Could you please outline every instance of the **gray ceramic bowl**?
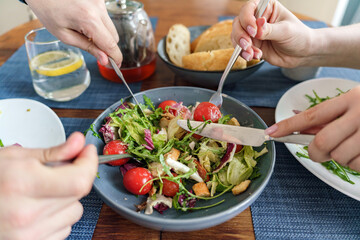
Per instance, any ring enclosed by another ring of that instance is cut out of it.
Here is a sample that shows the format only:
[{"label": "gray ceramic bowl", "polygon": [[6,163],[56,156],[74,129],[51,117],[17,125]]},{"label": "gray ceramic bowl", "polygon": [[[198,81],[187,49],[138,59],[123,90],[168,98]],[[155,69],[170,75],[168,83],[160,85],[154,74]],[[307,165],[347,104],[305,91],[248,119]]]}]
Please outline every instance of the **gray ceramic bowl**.
[{"label": "gray ceramic bowl", "polygon": [[[180,76],[185,80],[199,86],[210,88],[216,88],[224,71],[200,71],[192,70],[176,66],[170,60],[166,52],[166,36],[160,40],[157,47],[157,52],[159,56],[167,65],[174,73]],[[226,85],[231,84],[246,78],[256,71],[261,67],[265,60],[261,60],[260,62],[245,69],[235,70],[230,71],[224,84]],[[210,26],[194,26],[189,28],[191,35],[191,42],[197,37]]]},{"label": "gray ceramic bowl", "polygon": [[[135,211],[134,204],[139,204],[145,200],[145,196],[137,197],[129,192],[123,187],[121,174],[118,167],[113,167],[106,165],[99,165],[99,174],[100,178],[94,181],[94,189],[108,206],[121,215],[137,224],[153,229],[165,231],[193,231],[208,228],[222,223],[236,216],[248,207],[256,200],[267,184],[272,174],[275,162],[275,147],[274,143],[268,143],[267,147],[269,151],[266,155],[262,156],[258,163],[258,167],[260,168],[261,176],[253,181],[245,192],[237,196],[235,196],[230,192],[223,195],[215,199],[207,201],[199,201],[197,206],[213,204],[225,198],[225,201],[219,205],[208,209],[190,212],[184,212],[173,209],[168,209],[162,215],[156,211],[151,215],[146,215]],[[202,88],[186,87],[164,87],[150,90],[135,94],[138,100],[143,103],[142,98],[144,94],[151,99],[157,105],[162,101],[171,99],[177,101],[183,101],[185,105],[194,105],[196,101],[208,101],[214,91]],[[258,115],[247,106],[232,97],[224,96],[224,101],[221,110],[223,114],[231,114],[237,118],[241,125],[259,128],[266,128],[266,125]],[[116,109],[120,102],[118,101],[105,110],[94,122],[94,128],[97,132],[102,125],[105,117]],[[99,154],[102,154],[102,150],[104,146],[104,142],[95,136],[89,131],[86,136],[86,144],[92,143],[96,145]],[[131,98],[126,98],[125,101],[131,101]]]}]

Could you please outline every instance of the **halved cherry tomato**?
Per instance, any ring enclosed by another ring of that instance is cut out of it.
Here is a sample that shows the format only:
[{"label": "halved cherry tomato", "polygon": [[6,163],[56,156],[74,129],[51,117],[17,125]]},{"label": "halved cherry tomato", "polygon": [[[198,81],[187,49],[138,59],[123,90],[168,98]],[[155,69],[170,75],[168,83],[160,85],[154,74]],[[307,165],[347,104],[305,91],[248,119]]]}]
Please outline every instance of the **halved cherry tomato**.
[{"label": "halved cherry tomato", "polygon": [[162,108],[164,112],[165,111],[166,111],[167,106],[169,106],[168,111],[170,113],[174,115],[175,116],[177,115],[177,111],[176,110],[171,108],[172,107],[177,104],[177,102],[173,100],[166,100],[162,102],[161,102],[158,107]]},{"label": "halved cherry tomato", "polygon": [[206,120],[210,120],[215,123],[221,118],[221,113],[218,107],[215,105],[209,102],[201,102],[196,108],[194,112],[194,120],[199,121],[204,121],[204,117],[205,119]]},{"label": "halved cherry tomato", "polygon": [[[162,188],[163,195],[170,197],[172,197],[176,195],[179,191],[179,185],[175,182],[166,179],[162,179],[163,183],[163,190]],[[172,172],[173,176],[177,176],[177,174]]]},{"label": "halved cherry tomato", "polygon": [[[114,140],[109,142],[104,146],[103,150],[103,154],[105,155],[118,154],[125,154],[127,149],[127,145],[123,142],[120,140]],[[130,158],[121,158],[123,159],[118,159],[108,163],[111,165],[114,166],[119,166],[124,164],[130,160]]]},{"label": "halved cherry tomato", "polygon": [[236,147],[235,153],[240,152],[242,150],[243,146],[244,145],[237,144]]},{"label": "halved cherry tomato", "polygon": [[199,135],[194,133],[192,136],[197,139],[200,139],[204,136]]},{"label": "halved cherry tomato", "polygon": [[[204,136],[199,135],[194,133],[193,135],[192,133],[192,137],[194,137],[194,138],[199,140]],[[192,132],[188,131],[186,132],[189,134]]]},{"label": "halved cherry tomato", "polygon": [[206,169],[200,164],[200,162],[194,159],[193,162],[196,164],[198,173],[202,179],[206,182],[210,180],[209,174],[208,176]]},{"label": "halved cherry tomato", "polygon": [[[126,172],[123,178],[123,184],[126,189],[130,192],[136,195],[144,195],[148,193],[151,189],[153,185],[153,182],[147,182],[153,179],[152,175],[151,175],[150,171],[145,168],[139,167],[131,169],[130,170]],[[143,184],[148,183],[145,185]]]}]

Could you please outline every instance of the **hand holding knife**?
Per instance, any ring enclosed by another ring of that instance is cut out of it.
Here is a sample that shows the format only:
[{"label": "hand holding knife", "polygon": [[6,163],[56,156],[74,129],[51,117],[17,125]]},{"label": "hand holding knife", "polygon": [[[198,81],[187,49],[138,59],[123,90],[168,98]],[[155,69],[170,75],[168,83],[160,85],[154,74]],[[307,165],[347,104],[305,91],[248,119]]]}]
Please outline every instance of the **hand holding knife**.
[{"label": "hand holding knife", "polygon": [[[243,145],[252,146],[260,146],[266,141],[274,141],[288,143],[294,143],[304,145],[308,145],[313,139],[315,135],[299,134],[294,134],[282,137],[277,138],[273,138],[266,134],[265,133],[264,129],[258,129],[254,128],[237,126],[222,124],[210,123],[203,127],[201,127],[205,123],[200,121],[182,120],[178,120],[177,123],[180,127],[188,131],[192,128],[193,129],[199,127],[199,128],[194,132],[199,135],[217,140]],[[189,129],[188,123],[190,127]]]}]

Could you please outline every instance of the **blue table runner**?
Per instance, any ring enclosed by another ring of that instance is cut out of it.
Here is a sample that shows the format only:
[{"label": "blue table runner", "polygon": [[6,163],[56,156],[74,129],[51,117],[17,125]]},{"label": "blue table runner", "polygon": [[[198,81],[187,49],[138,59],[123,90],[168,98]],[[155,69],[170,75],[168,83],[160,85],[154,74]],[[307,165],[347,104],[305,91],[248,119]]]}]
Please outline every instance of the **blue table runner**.
[{"label": "blue table runner", "polygon": [[[112,82],[102,77],[98,68],[96,58],[85,51],[82,51],[85,61],[90,72],[91,80],[90,86],[86,90],[84,93],[77,98],[67,102],[57,102],[44,99],[36,94],[32,84],[32,80],[29,68],[28,63],[25,45],[22,45],[0,68],[0,99],[15,98],[27,98],[39,101],[50,107],[57,108],[91,109],[105,109],[115,102],[130,95],[125,86],[121,83]],[[141,90],[141,82],[134,83],[129,83],[129,86],[135,94]],[[155,32],[157,21],[157,17],[151,17],[150,21]]]},{"label": "blue table runner", "polygon": [[[91,239],[95,229],[103,202],[98,196],[94,190],[92,190],[87,196],[80,200],[84,208],[84,212],[82,217],[77,223],[73,225],[71,235],[67,238],[68,240],[77,239],[82,239],[84,240]],[[61,122],[63,123],[65,131],[67,137],[72,133],[76,131],[83,132],[88,129],[90,125],[95,119],[68,118],[61,118]]]},{"label": "blue table runner", "polygon": [[360,202],[353,199],[336,190],[323,182],[301,165],[290,153],[283,143],[276,143],[276,162],[273,174],[268,184],[260,196],[251,206],[252,217],[256,239],[260,240],[277,239],[360,239]]}]

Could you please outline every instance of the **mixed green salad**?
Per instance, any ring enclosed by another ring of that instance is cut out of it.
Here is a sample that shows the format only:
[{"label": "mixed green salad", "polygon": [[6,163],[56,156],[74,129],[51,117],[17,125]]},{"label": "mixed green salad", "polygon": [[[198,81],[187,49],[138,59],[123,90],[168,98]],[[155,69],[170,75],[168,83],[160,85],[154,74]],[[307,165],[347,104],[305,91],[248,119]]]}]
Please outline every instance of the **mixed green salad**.
[{"label": "mixed green salad", "polygon": [[147,195],[147,200],[141,204],[136,206],[138,211],[145,210],[145,214],[151,214],[154,208],[161,213],[168,208],[174,208],[182,211],[203,209],[220,204],[223,200],[211,205],[197,207],[196,201],[216,198],[231,190],[234,195],[240,194],[245,191],[253,179],[259,177],[257,163],[262,155],[268,153],[265,146],[259,153],[250,146],[242,146],[195,135],[195,128],[190,132],[184,130],[177,125],[177,119],[188,119],[205,122],[200,128],[211,122],[235,125],[239,125],[238,121],[230,115],[223,115],[216,106],[208,102],[197,103],[193,106],[184,106],[182,102],[170,100],[163,101],[157,108],[148,97],[144,96],[144,104],[136,105],[128,102],[124,102],[104,119],[104,123],[99,132],[105,143],[103,154],[117,154],[126,153],[131,154],[133,158],[123,158],[110,163],[113,166],[120,166],[124,187],[130,192],[136,195]]},{"label": "mixed green salad", "polygon": [[[360,176],[360,172],[353,170],[348,167],[344,166],[342,166],[334,160],[332,158],[332,160],[325,162],[321,163],[322,165],[334,174],[336,175],[345,181],[354,184],[354,182],[350,179],[349,174],[356,176]],[[306,97],[309,101],[310,105],[308,109],[317,105],[322,102],[332,98],[332,97],[327,96],[325,97],[321,97],[313,90],[314,97],[311,96],[307,94]],[[305,146],[302,152],[298,152],[295,154],[299,157],[310,159],[307,151],[309,146]],[[338,93],[335,97],[340,95],[344,93],[341,89],[337,88]]]}]

